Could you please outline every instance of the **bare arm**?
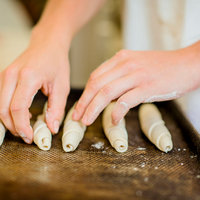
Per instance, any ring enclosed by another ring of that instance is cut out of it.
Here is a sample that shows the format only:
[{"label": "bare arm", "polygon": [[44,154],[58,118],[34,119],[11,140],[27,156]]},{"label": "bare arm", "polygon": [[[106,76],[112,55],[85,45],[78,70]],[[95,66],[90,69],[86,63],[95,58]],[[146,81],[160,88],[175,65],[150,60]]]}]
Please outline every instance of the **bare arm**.
[{"label": "bare arm", "polygon": [[49,0],[42,16],[40,20],[33,30],[30,43],[28,47],[22,55],[18,58],[0,74],[0,82],[1,86],[0,91],[0,118],[8,129],[15,135],[21,136],[26,143],[31,143],[33,139],[33,131],[30,125],[29,112],[33,97],[40,88],[47,97],[48,95],[48,106],[45,118],[48,126],[52,133],[57,133],[63,114],[69,92],[69,70],[68,53],[71,40],[74,35],[96,12],[100,8],[104,1],[105,0]]},{"label": "bare arm", "polygon": [[68,46],[74,35],[84,24],[88,22],[91,17],[99,10],[105,1],[106,0],[58,0],[49,0],[46,7],[40,20],[34,29],[33,34],[41,34],[41,33],[53,40],[55,39],[58,41],[64,42],[64,44]]}]

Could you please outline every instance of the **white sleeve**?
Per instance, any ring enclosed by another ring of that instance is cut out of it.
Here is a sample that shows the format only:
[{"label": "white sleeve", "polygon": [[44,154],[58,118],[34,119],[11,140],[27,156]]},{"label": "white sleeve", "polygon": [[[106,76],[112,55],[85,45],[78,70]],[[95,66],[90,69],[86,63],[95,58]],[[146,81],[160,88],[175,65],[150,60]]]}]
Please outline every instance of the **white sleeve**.
[{"label": "white sleeve", "polygon": [[113,147],[119,152],[123,152],[127,151],[128,147],[128,136],[127,131],[125,125],[125,121],[124,117],[118,124],[119,125],[113,125],[112,122],[112,118],[111,116],[113,108],[115,104],[115,102],[112,102],[106,107],[103,113],[103,117],[102,121],[103,125],[103,129],[105,133],[106,137],[107,137]]},{"label": "white sleeve", "polygon": [[140,106],[139,111],[139,119],[141,127],[142,130],[148,139],[154,144],[162,151],[166,152],[166,153],[172,150],[173,146],[172,142],[171,135],[168,129],[166,128],[165,123],[162,119],[161,113],[159,111],[157,107],[153,104],[144,104]]},{"label": "white sleeve", "polygon": [[83,138],[84,134],[86,130],[86,126],[82,123],[80,121],[76,121],[72,120],[72,114],[74,109],[74,105],[69,111],[65,119],[64,124],[63,132],[62,141],[63,150],[66,152],[70,152],[75,150],[76,149]]}]

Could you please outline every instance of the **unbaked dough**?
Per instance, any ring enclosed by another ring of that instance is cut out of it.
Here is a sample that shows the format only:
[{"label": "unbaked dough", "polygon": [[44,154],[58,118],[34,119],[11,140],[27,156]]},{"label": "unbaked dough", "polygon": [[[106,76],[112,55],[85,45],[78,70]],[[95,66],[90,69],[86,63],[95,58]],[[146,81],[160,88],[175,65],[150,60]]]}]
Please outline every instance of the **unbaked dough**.
[{"label": "unbaked dough", "polygon": [[63,150],[66,152],[70,152],[75,150],[83,138],[84,134],[86,130],[86,126],[81,122],[80,121],[76,121],[72,120],[72,116],[75,104],[69,111],[65,119],[64,124],[63,132],[62,141]]},{"label": "unbaked dough", "polygon": [[140,106],[139,111],[139,119],[141,127],[142,130],[148,139],[154,144],[162,151],[166,152],[166,153],[172,150],[173,146],[171,135],[168,129],[166,128],[165,123],[162,118],[161,114],[158,109],[154,104],[144,104]]},{"label": "unbaked dough", "polygon": [[5,137],[6,129],[2,121],[0,119],[0,146],[1,146],[3,142]]},{"label": "unbaked dough", "polygon": [[43,113],[37,117],[37,119],[33,127],[34,135],[34,143],[42,150],[49,150],[51,148],[52,136],[51,132],[50,131],[45,122],[45,115],[47,104],[48,103],[46,103],[43,110]]},{"label": "unbaked dough", "polygon": [[103,113],[103,116],[102,123],[105,134],[108,139],[113,147],[115,148],[117,152],[123,152],[127,151],[128,147],[128,136],[127,131],[125,125],[125,119],[123,118],[117,125],[113,125],[112,122],[112,118],[111,116],[113,108],[115,104],[115,102],[111,102],[105,109]]}]

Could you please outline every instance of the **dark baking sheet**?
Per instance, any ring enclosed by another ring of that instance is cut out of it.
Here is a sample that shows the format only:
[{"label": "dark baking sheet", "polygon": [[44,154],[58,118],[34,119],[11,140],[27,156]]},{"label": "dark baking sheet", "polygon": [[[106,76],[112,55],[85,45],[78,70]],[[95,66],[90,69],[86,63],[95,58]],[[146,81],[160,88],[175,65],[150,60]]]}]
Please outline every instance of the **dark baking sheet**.
[{"label": "dark baking sheet", "polygon": [[[62,128],[59,134],[53,137],[53,142],[51,150],[46,152],[38,149],[34,144],[30,145],[24,143],[21,139],[13,137],[8,133],[0,150],[0,199],[38,199],[49,199],[132,199],[166,199],[195,200],[200,199],[200,166],[196,155],[189,147],[182,133],[182,131],[173,118],[167,103],[160,103],[159,107],[162,113],[167,126],[172,134],[174,145],[174,149],[168,154],[163,153],[154,147],[141,132],[138,121],[137,108],[131,110],[126,117],[129,136],[129,148],[127,152],[121,154],[114,151],[103,134],[100,116],[93,125],[88,128],[84,139],[76,151],[72,153],[66,153],[62,150],[61,143]],[[31,110],[35,115],[41,112],[45,98],[38,94]],[[80,95],[80,91],[72,91],[69,98],[67,106],[67,110]],[[100,141],[104,142],[104,149],[96,149],[91,145]]]},{"label": "dark baking sheet", "polygon": [[186,138],[186,139],[191,141],[191,148],[195,151],[200,155],[200,89],[194,91],[189,93],[186,95],[175,101],[173,101],[168,104],[169,108],[172,112],[173,115],[175,119],[182,128],[182,131]]}]

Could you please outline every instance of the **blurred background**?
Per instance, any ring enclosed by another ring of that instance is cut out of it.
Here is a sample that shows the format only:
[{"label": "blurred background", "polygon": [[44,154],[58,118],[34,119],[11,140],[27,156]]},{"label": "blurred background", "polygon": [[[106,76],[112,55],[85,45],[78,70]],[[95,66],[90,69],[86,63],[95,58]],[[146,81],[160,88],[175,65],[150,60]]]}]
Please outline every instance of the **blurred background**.
[{"label": "blurred background", "polygon": [[[121,0],[108,0],[98,14],[86,25],[82,29],[73,40],[70,53],[71,73],[71,86],[74,88],[83,88],[91,72],[103,62],[115,54],[122,47],[121,26],[121,11],[123,7]],[[28,44],[32,26],[36,24],[45,6],[46,0],[0,0],[0,65],[1,69],[5,68],[8,65],[25,49]]]},{"label": "blurred background", "polygon": [[[142,0],[134,4],[131,0],[126,0],[126,8],[124,4],[125,1],[117,0],[108,0],[104,5],[100,11],[80,30],[73,40],[72,43],[69,57],[71,66],[71,88],[76,89],[83,89],[88,79],[91,72],[103,62],[112,56],[123,47],[123,40],[125,48],[135,49],[137,50],[141,48],[146,50],[151,49],[175,49],[180,46],[181,42],[197,40],[200,38],[196,29],[192,30],[190,26],[197,18],[195,14],[198,14],[198,6],[197,1],[193,1],[171,0],[167,1],[161,0],[150,1]],[[13,62],[14,59],[19,56],[27,46],[29,42],[32,27],[36,24],[39,19],[47,1],[45,0],[0,0],[0,71]],[[200,132],[199,114],[200,110],[199,102],[200,96],[200,89],[181,98],[177,101],[184,111],[196,129]],[[193,3],[193,13],[186,11],[187,2]],[[136,20],[124,20],[124,27],[122,27],[123,10],[128,11],[124,18],[129,19],[136,17]],[[142,28],[138,26],[147,25],[143,17],[148,20],[150,27]],[[122,32],[123,29],[127,29],[123,39]],[[185,22],[181,21],[185,11]],[[185,33],[185,37],[181,38],[182,33]],[[145,12],[140,12],[142,7]],[[143,47],[143,39],[145,44]],[[133,43],[134,48],[131,47]]]}]

